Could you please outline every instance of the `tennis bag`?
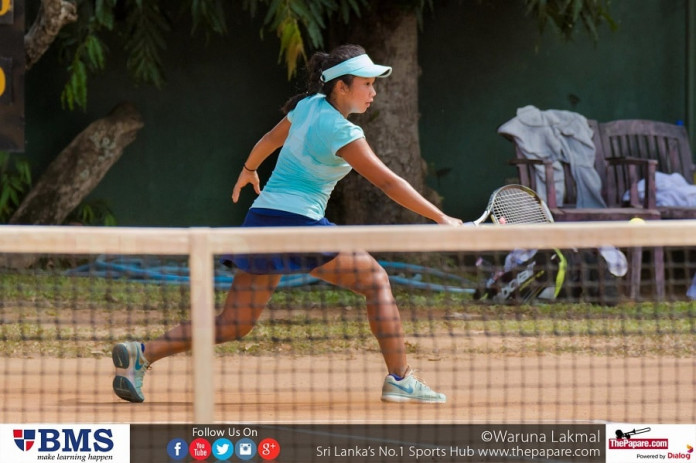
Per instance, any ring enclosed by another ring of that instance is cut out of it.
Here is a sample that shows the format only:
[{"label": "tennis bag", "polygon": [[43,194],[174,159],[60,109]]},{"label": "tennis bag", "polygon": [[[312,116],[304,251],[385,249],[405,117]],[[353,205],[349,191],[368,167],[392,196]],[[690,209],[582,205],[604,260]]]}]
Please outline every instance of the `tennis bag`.
[{"label": "tennis bag", "polygon": [[553,300],[559,296],[563,287],[567,263],[565,256],[560,250],[546,251],[531,251],[517,250],[509,254],[506,258],[506,265],[502,268],[493,267],[482,259],[478,259],[476,265],[482,277],[477,281],[484,281],[483,287],[477,289],[474,295],[475,299],[485,300],[499,304],[527,304],[539,299]]},{"label": "tennis bag", "polygon": [[481,275],[482,287],[477,289],[474,295],[474,299],[485,300],[499,304],[529,304],[536,301],[545,302],[560,300],[596,303],[606,305],[615,305],[619,298],[619,280],[610,273],[605,261],[599,256],[599,252],[594,250],[562,250],[557,249],[540,251],[514,251],[506,257],[506,264],[504,268],[494,268],[481,259],[476,262]]}]

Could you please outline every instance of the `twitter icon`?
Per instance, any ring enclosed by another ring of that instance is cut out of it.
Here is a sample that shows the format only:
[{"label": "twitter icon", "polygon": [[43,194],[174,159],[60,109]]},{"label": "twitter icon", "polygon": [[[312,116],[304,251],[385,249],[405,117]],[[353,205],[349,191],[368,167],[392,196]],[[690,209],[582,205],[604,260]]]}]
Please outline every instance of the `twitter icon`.
[{"label": "twitter icon", "polygon": [[212,453],[214,457],[221,461],[228,460],[234,453],[234,446],[231,441],[225,438],[220,438],[215,441],[212,446]]}]

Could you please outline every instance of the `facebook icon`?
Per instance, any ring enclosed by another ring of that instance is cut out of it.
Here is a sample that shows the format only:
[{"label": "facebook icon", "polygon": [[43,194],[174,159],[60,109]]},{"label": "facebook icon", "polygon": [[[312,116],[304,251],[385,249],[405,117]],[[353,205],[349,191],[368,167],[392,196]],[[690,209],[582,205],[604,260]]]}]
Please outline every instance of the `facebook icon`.
[{"label": "facebook icon", "polygon": [[170,441],[167,446],[167,452],[170,458],[174,460],[181,460],[185,458],[188,454],[188,445],[186,441],[180,438],[175,438]]}]

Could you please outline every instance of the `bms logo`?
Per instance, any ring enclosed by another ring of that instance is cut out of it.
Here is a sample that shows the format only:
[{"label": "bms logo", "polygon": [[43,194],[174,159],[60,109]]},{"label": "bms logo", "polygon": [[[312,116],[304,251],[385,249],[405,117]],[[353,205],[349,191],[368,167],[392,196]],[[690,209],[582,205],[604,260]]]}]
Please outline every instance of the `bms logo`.
[{"label": "bms logo", "polygon": [[108,429],[48,429],[14,429],[13,432],[15,444],[23,451],[28,451],[33,447],[35,440],[39,441],[38,452],[108,452],[112,450],[114,446],[112,430]]},{"label": "bms logo", "polygon": [[23,451],[29,451],[33,446],[35,441],[35,437],[36,433],[35,430],[30,430],[14,429],[13,432],[14,441],[18,448]]}]

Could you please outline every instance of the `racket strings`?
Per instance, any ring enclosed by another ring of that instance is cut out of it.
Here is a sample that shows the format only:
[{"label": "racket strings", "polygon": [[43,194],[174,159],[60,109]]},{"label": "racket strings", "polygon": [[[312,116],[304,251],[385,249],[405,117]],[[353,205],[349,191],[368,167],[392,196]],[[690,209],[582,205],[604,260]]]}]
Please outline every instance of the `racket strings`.
[{"label": "racket strings", "polygon": [[499,192],[494,199],[491,213],[498,222],[509,224],[540,223],[548,223],[552,221],[542,204],[535,198],[525,191],[514,189],[504,189]]}]

